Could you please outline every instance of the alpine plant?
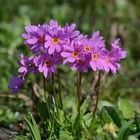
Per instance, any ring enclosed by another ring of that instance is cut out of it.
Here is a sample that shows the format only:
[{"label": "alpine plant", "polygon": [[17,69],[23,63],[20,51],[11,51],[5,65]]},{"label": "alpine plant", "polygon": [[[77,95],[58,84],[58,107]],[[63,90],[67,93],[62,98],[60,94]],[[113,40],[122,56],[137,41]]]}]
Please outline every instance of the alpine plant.
[{"label": "alpine plant", "polygon": [[91,37],[82,34],[77,30],[75,29],[76,25],[74,23],[70,25],[68,23],[63,27],[59,26],[57,21],[53,20],[50,20],[49,24],[37,25],[31,25],[25,26],[25,32],[20,36],[24,39],[24,43],[31,51],[33,56],[26,57],[22,54],[19,55],[19,63],[18,75],[13,77],[10,79],[9,88],[14,92],[18,92],[22,86],[24,82],[25,76],[30,73],[36,74],[40,73],[46,78],[50,76],[57,71],[57,65],[63,64],[69,66],[72,70],[80,72],[88,72],[89,68],[95,71],[101,70],[107,72],[111,71],[115,75],[120,67],[119,60],[126,58],[126,52],[121,49],[119,45],[119,39],[114,40],[111,45],[111,50],[107,50],[105,46],[105,41],[101,35],[100,37],[100,32],[98,31],[92,33]]}]

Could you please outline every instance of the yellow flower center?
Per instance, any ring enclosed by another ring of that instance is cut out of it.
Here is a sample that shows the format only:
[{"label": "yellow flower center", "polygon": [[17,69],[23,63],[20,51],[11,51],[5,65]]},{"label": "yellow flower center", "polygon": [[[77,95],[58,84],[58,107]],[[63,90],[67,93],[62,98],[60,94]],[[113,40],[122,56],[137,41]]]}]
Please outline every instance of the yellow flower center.
[{"label": "yellow flower center", "polygon": [[84,49],[85,52],[90,52],[90,47],[89,46],[85,46]]},{"label": "yellow flower center", "polygon": [[45,37],[43,36],[42,35],[39,39],[39,43],[43,44],[45,41]]},{"label": "yellow flower center", "polygon": [[76,62],[80,65],[84,64],[83,63],[83,61],[79,60]]},{"label": "yellow flower center", "polygon": [[98,53],[97,55],[96,53],[92,55],[92,60],[96,61],[98,57]]},{"label": "yellow flower center", "polygon": [[108,63],[109,62],[109,58],[104,60],[106,61],[104,62]]},{"label": "yellow flower center", "polygon": [[78,52],[76,51],[75,50],[72,54],[72,58],[73,56],[74,58],[78,56]]},{"label": "yellow flower center", "polygon": [[59,40],[57,37],[54,37],[52,40],[52,41],[54,44],[58,44]]},{"label": "yellow flower center", "polygon": [[44,62],[46,66],[49,66],[50,65],[50,61],[46,59]]}]

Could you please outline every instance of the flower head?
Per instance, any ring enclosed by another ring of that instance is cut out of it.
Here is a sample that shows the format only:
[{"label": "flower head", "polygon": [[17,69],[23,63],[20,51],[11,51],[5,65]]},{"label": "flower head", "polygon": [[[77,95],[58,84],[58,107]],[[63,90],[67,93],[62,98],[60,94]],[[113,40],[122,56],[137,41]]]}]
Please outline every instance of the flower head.
[{"label": "flower head", "polygon": [[18,92],[21,87],[22,87],[23,83],[23,79],[21,77],[17,77],[15,76],[10,79],[8,87],[12,90],[12,93],[14,93]]},{"label": "flower head", "polygon": [[30,73],[37,74],[38,72],[38,70],[34,63],[34,56],[32,56],[28,58],[26,57],[22,54],[20,56],[20,62],[19,60],[20,69],[19,67],[18,71],[20,74],[20,75],[24,76],[27,74],[25,73]]},{"label": "flower head", "polygon": [[100,32],[98,31],[94,32],[93,31],[91,38],[90,39],[93,43],[94,48],[95,47],[100,47],[98,48],[102,47],[105,47],[105,40],[104,42],[103,37],[100,36]]},{"label": "flower head", "polygon": [[125,58],[127,54],[126,55],[126,51],[124,51],[120,48],[119,43],[120,39],[117,39],[112,42],[112,47],[111,54],[114,56],[116,56],[116,59],[119,60],[124,59]]},{"label": "flower head", "polygon": [[71,69],[75,71],[84,72],[88,72],[88,68],[90,67],[89,62],[90,58],[89,60],[89,57],[84,57],[86,58],[77,60],[70,65]]},{"label": "flower head", "polygon": [[126,57],[126,51],[121,50],[121,49],[118,44],[119,43],[119,39],[116,39],[114,42],[113,40],[112,47],[111,51],[104,51],[104,58],[103,69],[108,72],[110,69],[114,75],[116,72],[120,67],[119,61],[124,58]]},{"label": "flower head", "polygon": [[49,26],[50,29],[54,28],[58,28],[61,29],[61,27],[59,26],[57,21],[55,20],[50,20],[48,28]]},{"label": "flower head", "polygon": [[22,34],[22,36],[25,40],[24,43],[30,47],[33,53],[38,53],[40,51],[45,51],[44,48],[45,41],[45,37],[48,31],[47,25],[46,27],[45,24],[43,25],[37,25],[39,26],[33,25],[35,26],[31,25],[25,27],[25,29],[26,33]]},{"label": "flower head", "polygon": [[78,30],[75,30],[76,25],[74,23],[70,25],[67,23],[64,28],[64,32],[67,34],[69,39],[72,39],[78,36],[80,33]]},{"label": "flower head", "polygon": [[58,28],[53,28],[51,29],[50,30],[50,31],[48,35],[46,35],[45,40],[46,40],[45,44],[45,48],[48,49],[48,53],[51,54],[53,54],[55,52],[59,53],[60,52],[63,50],[63,46],[66,40],[66,36],[67,37],[65,33],[63,32],[64,31]]},{"label": "flower head", "polygon": [[38,66],[38,71],[42,73],[43,73],[44,77],[48,77],[46,76],[50,75],[56,71],[56,65],[60,64],[61,63],[60,58],[61,57],[57,54],[52,55],[45,53],[43,53],[43,54],[35,58],[35,64],[37,68]]},{"label": "flower head", "polygon": [[93,71],[102,70],[103,68],[103,58],[102,49],[97,47],[94,47],[94,49],[91,54],[91,56],[90,65]]},{"label": "flower head", "polygon": [[65,45],[64,50],[61,54],[61,55],[65,60],[64,59],[64,64],[69,63],[67,62],[72,63],[78,60],[83,58],[84,57],[82,52],[83,50],[83,46],[82,45],[78,45],[75,41],[72,41],[70,45],[69,43],[69,47],[68,45]]}]

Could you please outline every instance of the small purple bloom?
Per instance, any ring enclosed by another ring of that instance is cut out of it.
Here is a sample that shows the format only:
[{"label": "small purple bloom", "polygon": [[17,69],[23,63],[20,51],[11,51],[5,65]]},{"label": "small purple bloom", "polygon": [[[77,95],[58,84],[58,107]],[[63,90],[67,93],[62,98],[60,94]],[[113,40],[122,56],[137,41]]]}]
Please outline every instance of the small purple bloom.
[{"label": "small purple bloom", "polygon": [[83,47],[84,45],[83,52],[83,53],[87,55],[92,53],[92,50],[93,52],[95,45],[94,47],[94,42],[88,39],[86,39],[82,41]]},{"label": "small purple bloom", "polygon": [[100,32],[98,31],[92,33],[92,37],[90,39],[93,43],[94,48],[95,47],[100,47],[98,48],[102,47],[105,47],[105,40],[104,42],[103,37],[100,36]]},{"label": "small purple bloom", "polygon": [[61,29],[61,27],[59,26],[57,21],[55,20],[50,20],[49,24],[49,28],[53,29],[51,28],[57,28]]},{"label": "small purple bloom", "polygon": [[78,30],[75,30],[76,25],[74,23],[70,25],[67,23],[64,28],[64,32],[67,34],[69,39],[72,39],[78,36],[80,33]]},{"label": "small purple bloom", "polygon": [[119,47],[119,43],[120,39],[117,39],[113,41],[112,45],[112,49],[111,52],[113,56],[113,53],[115,57],[115,55],[118,57],[116,57],[118,60],[123,59],[125,58],[127,54],[126,55],[126,51],[124,51]]},{"label": "small purple bloom", "polygon": [[15,76],[11,78],[8,86],[12,91],[12,93],[17,93],[22,86],[23,84],[23,79],[21,77],[17,77]]},{"label": "small purple bloom", "polygon": [[110,69],[114,75],[119,68],[120,68],[120,64],[118,62],[122,59],[126,57],[126,51],[122,51],[118,44],[119,43],[119,39],[116,39],[114,42],[113,40],[112,47],[111,51],[104,51],[104,58],[103,69],[108,72],[109,72]]},{"label": "small purple bloom", "polygon": [[102,70],[103,68],[103,62],[104,64],[103,58],[102,49],[97,47],[96,46],[92,52],[91,56],[90,65],[93,70],[94,71],[98,70]]},{"label": "small purple bloom", "polygon": [[72,63],[70,66],[72,70],[82,72],[88,72],[88,68],[90,67],[89,62],[90,59],[87,57],[84,58],[86,59],[80,59]]},{"label": "small purple bloom", "polygon": [[66,36],[67,38],[66,34],[63,33],[63,31],[57,28],[53,28],[51,29],[50,30],[50,31],[48,35],[46,35],[45,40],[46,40],[45,44],[45,48],[49,49],[48,50],[48,53],[51,54],[53,54],[55,52],[61,52],[63,48],[63,46],[66,41]]},{"label": "small purple bloom", "polygon": [[20,56],[20,62],[19,60],[20,69],[19,67],[18,71],[20,74],[20,75],[24,76],[28,73],[30,73],[37,74],[38,70],[34,63],[34,56],[32,56],[28,58],[26,57],[22,54]]},{"label": "small purple bloom", "polygon": [[83,50],[83,46],[81,45],[79,45],[74,41],[73,40],[69,46],[67,45],[65,45],[64,50],[61,54],[62,57],[65,58],[64,62],[63,63],[65,64],[69,62],[72,63],[78,60],[83,58],[84,56],[82,52]]},{"label": "small purple bloom", "polygon": [[116,56],[112,55],[111,51],[105,51],[104,53],[104,57],[103,70],[107,72],[109,72],[111,70],[114,75],[119,68],[120,68],[120,64],[118,62],[116,58]]},{"label": "small purple bloom", "polygon": [[61,63],[60,56],[57,54],[52,55],[45,53],[35,58],[35,64],[37,68],[38,66],[38,71],[42,73],[43,73],[43,74],[45,78],[49,75],[50,75],[56,71],[56,65],[60,64]]},{"label": "small purple bloom", "polygon": [[45,37],[48,31],[48,27],[44,24],[45,25],[39,25],[37,26],[33,25],[35,26],[31,25],[25,27],[25,29],[26,33],[22,34],[22,36],[25,40],[24,43],[30,47],[33,53],[38,53],[38,51],[44,51]]}]

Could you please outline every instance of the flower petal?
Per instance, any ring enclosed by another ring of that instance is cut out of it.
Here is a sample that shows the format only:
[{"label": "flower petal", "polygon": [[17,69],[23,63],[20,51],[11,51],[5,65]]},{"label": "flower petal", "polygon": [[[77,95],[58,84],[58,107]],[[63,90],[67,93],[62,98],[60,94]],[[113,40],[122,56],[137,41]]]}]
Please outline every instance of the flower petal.
[{"label": "flower petal", "polygon": [[38,39],[36,38],[31,38],[33,39],[28,39],[27,42],[29,44],[33,44],[37,43]]},{"label": "flower petal", "polygon": [[90,65],[93,70],[94,71],[98,70],[97,69],[94,61],[90,61]]},{"label": "flower petal", "polygon": [[54,53],[55,49],[54,45],[51,45],[48,50],[49,55],[50,54]]},{"label": "flower petal", "polygon": [[66,58],[71,56],[71,53],[69,52],[62,52],[61,55],[62,57]]}]

